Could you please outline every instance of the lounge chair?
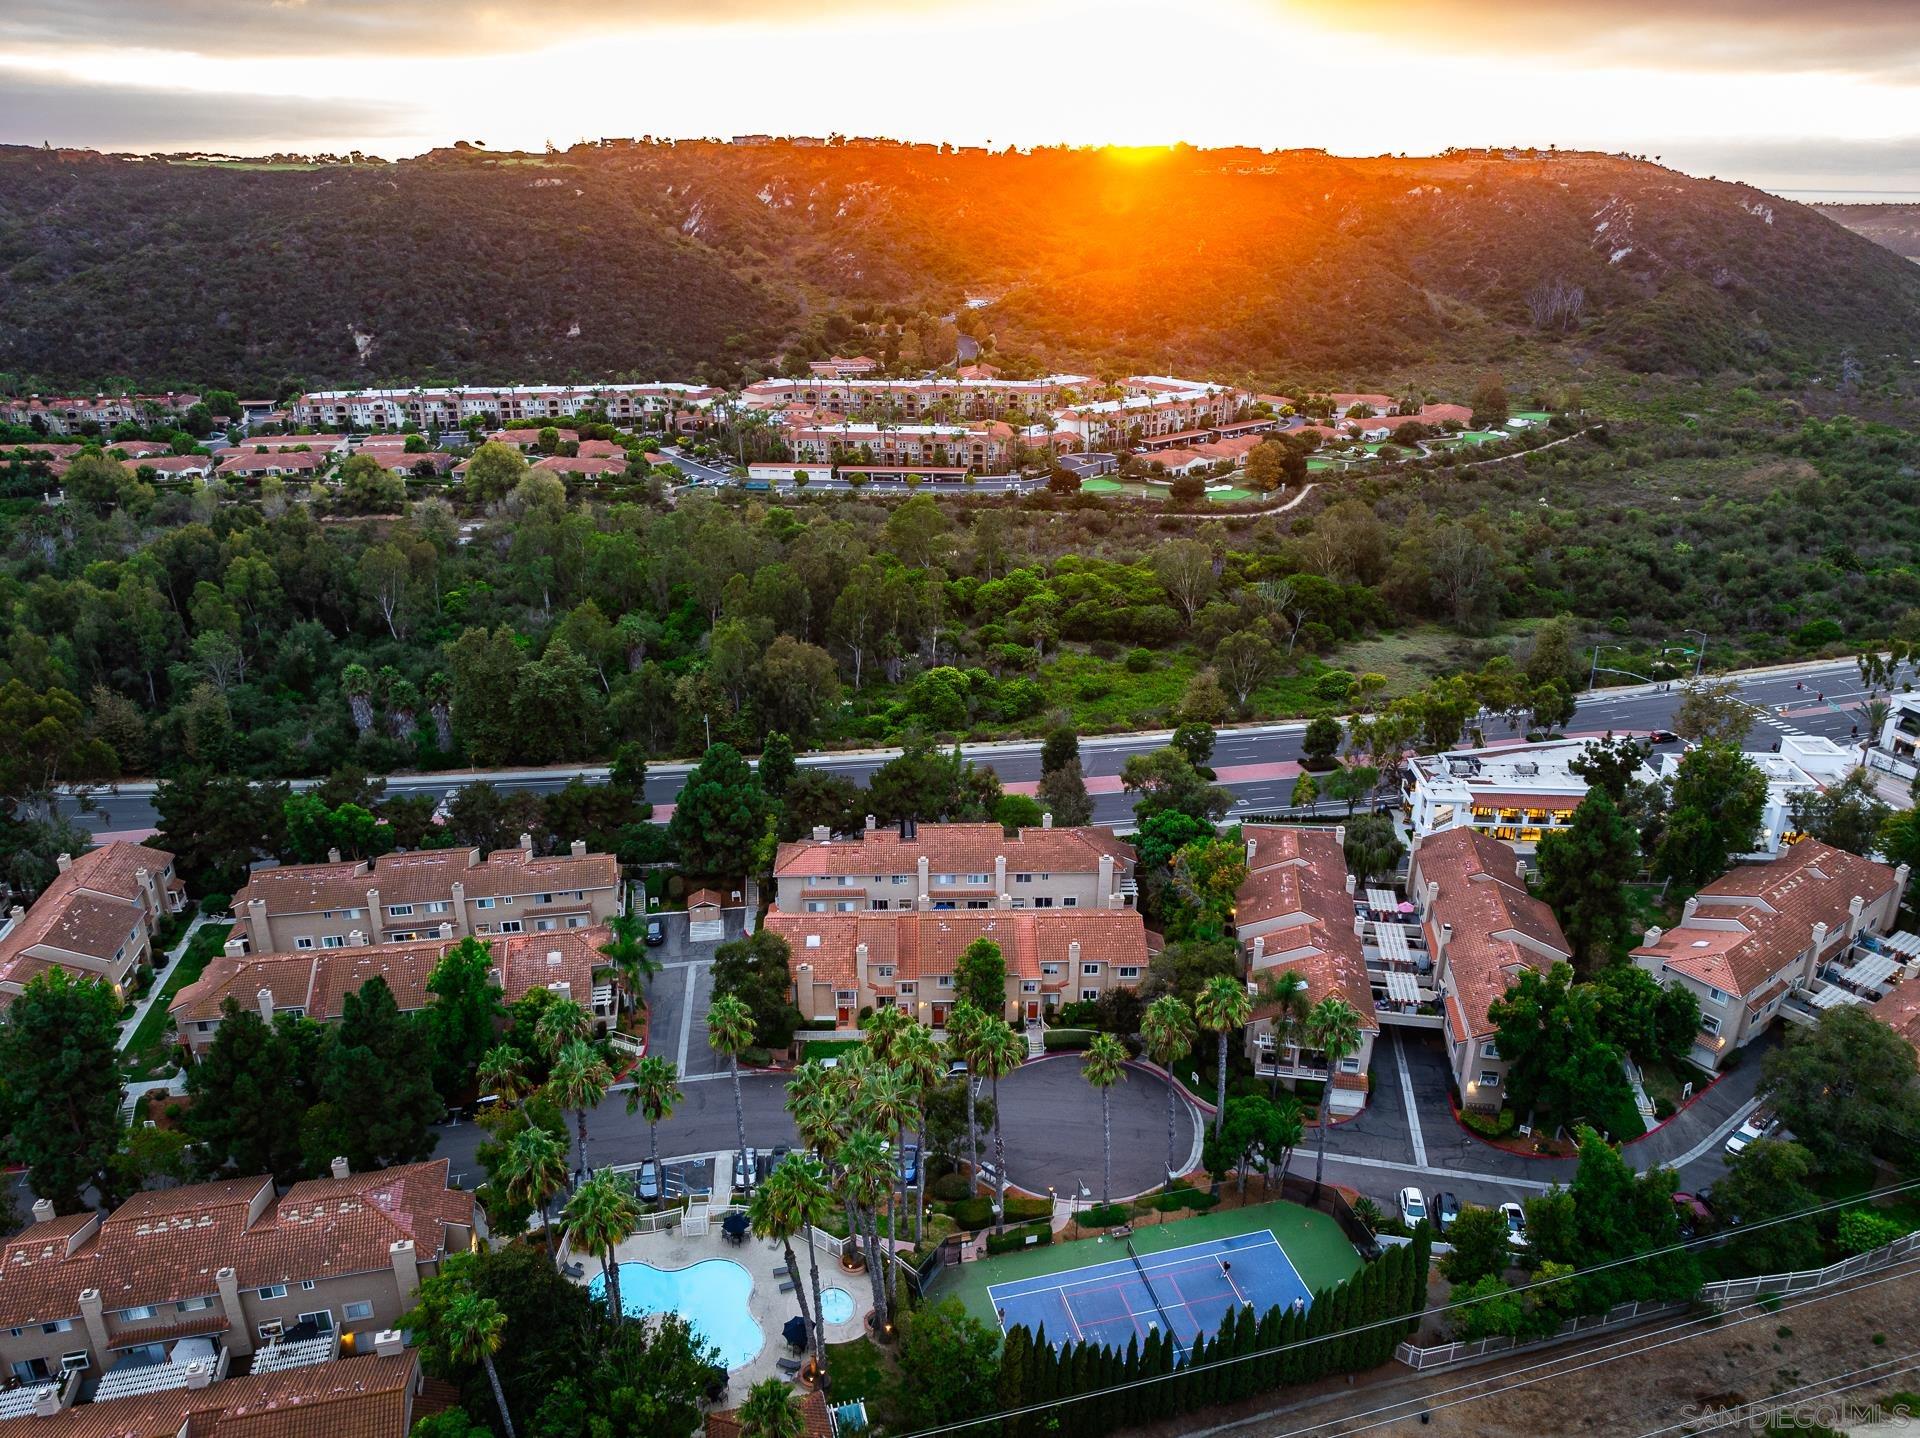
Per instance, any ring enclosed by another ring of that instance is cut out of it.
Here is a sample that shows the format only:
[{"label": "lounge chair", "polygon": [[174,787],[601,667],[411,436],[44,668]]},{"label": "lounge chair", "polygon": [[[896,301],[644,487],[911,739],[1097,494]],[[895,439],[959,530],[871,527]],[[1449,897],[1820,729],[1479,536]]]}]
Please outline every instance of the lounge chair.
[{"label": "lounge chair", "polygon": [[795,1282],[791,1280],[781,1282],[779,1290],[782,1293],[794,1292],[796,1288]]},{"label": "lounge chair", "polygon": [[782,1265],[775,1268],[773,1271],[774,1276],[784,1278],[791,1276],[791,1271],[788,1266]]},{"label": "lounge chair", "polygon": [[784,1374],[793,1375],[798,1375],[803,1365],[799,1359],[783,1358],[776,1361],[776,1368]]}]

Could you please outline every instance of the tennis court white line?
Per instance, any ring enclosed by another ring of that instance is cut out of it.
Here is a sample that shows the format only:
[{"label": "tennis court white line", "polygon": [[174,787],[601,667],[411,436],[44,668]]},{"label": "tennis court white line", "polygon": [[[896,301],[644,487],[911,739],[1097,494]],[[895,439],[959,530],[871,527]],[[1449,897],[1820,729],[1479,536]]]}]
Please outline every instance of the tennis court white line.
[{"label": "tennis court white line", "polygon": [[[1102,1269],[1113,1267],[1119,1277],[1135,1270],[1131,1260],[1105,1260],[1079,1269],[1065,1270],[1060,1276],[1071,1281],[1022,1289],[1017,1292],[1000,1292],[1005,1287],[1026,1281],[1018,1279],[1009,1280],[1007,1285],[991,1285],[988,1291],[989,1299],[999,1306],[1004,1299],[1051,1293],[1060,1293],[1083,1286],[1092,1281],[1086,1276]],[[1278,1240],[1268,1231],[1265,1242],[1246,1243],[1232,1249],[1214,1248],[1211,1255],[1217,1258],[1223,1254],[1252,1253],[1266,1247],[1278,1248],[1303,1287],[1305,1282]],[[1167,1250],[1151,1256],[1164,1260],[1199,1249],[1206,1249],[1224,1240],[1211,1240]],[[1143,1255],[1139,1267],[1150,1272],[1171,1267],[1190,1260],[1180,1259],[1170,1262],[1146,1263]],[[1233,1237],[1256,1237],[1256,1235],[1237,1235]]]}]

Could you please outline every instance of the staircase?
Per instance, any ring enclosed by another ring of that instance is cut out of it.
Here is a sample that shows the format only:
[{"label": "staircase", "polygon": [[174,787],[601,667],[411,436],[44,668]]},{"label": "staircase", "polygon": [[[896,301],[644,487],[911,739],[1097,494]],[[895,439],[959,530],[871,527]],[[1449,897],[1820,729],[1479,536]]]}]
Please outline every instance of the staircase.
[{"label": "staircase", "polygon": [[1029,1060],[1038,1058],[1045,1053],[1044,1034],[1044,1027],[1039,1022],[1029,1022],[1026,1028],[1027,1056]]},{"label": "staircase", "polygon": [[1654,1105],[1644,1089],[1640,1072],[1630,1059],[1623,1059],[1623,1068],[1632,1090],[1636,1106],[1645,1127],[1652,1128],[1656,1120]]}]

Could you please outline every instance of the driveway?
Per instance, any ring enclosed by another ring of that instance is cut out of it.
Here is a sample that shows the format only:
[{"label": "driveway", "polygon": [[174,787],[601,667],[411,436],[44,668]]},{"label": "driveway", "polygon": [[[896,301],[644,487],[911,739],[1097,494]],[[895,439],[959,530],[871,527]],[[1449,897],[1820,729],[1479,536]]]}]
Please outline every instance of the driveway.
[{"label": "driveway", "polygon": [[[1100,1095],[1084,1081],[1079,1054],[1062,1054],[1029,1062],[999,1082],[999,1092],[1009,1183],[1041,1195],[1051,1187],[1065,1198],[1084,1186],[1096,1200],[1102,1192],[1103,1136]],[[1112,1178],[1114,1196],[1142,1193],[1163,1183],[1167,1141],[1167,1081],[1147,1069],[1129,1065],[1123,1081],[1111,1088]],[[1183,1100],[1176,1104],[1174,1149],[1177,1165],[1184,1167],[1194,1148],[1195,1109]],[[983,1161],[991,1161],[990,1141],[983,1151]]]}]

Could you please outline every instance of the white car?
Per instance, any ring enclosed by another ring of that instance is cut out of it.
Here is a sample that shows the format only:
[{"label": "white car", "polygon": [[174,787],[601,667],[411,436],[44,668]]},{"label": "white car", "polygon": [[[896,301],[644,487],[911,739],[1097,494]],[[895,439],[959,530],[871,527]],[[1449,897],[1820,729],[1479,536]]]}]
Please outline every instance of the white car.
[{"label": "white car", "polygon": [[1523,1208],[1518,1202],[1509,1201],[1501,1204],[1499,1211],[1507,1226],[1509,1244],[1516,1249],[1525,1249],[1530,1245],[1526,1233],[1526,1221]]},{"label": "white car", "polygon": [[1398,1196],[1398,1201],[1401,1219],[1407,1226],[1412,1227],[1426,1221],[1428,1217],[1427,1207],[1423,1196],[1418,1188],[1410,1186],[1401,1190]]},{"label": "white car", "polygon": [[1760,1139],[1771,1137],[1780,1127],[1780,1121],[1764,1108],[1754,1111],[1728,1139],[1725,1144],[1725,1152],[1730,1156],[1738,1157],[1750,1144]]}]

